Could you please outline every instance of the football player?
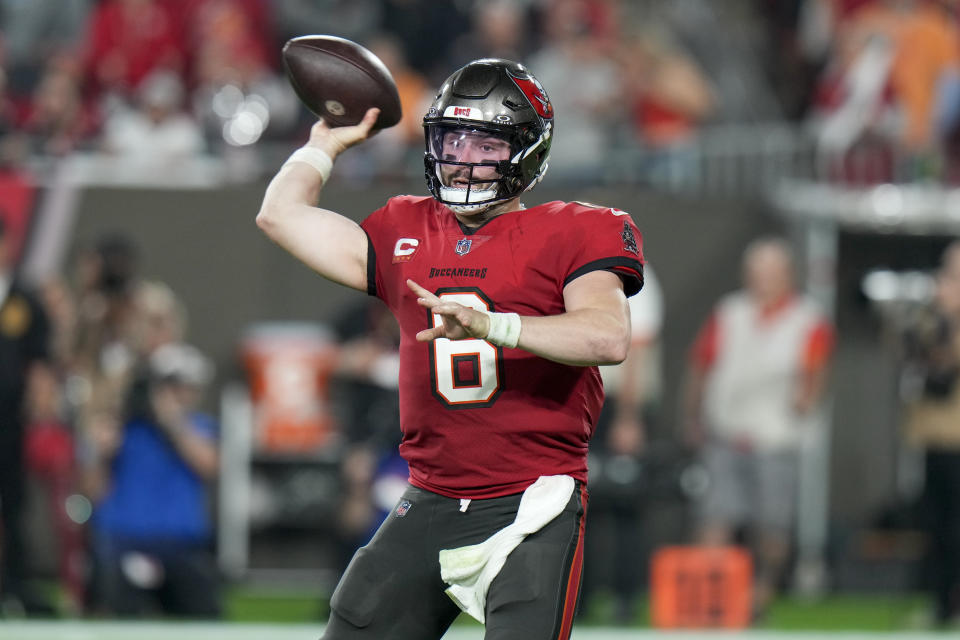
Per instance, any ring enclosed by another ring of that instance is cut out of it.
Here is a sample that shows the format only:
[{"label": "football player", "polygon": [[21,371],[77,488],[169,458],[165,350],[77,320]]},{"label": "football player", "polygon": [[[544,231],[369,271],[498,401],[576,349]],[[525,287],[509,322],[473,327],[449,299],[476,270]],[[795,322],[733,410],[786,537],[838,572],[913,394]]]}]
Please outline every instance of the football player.
[{"label": "football player", "polygon": [[627,298],[643,286],[641,235],[626,212],[579,203],[551,202],[525,209],[519,198],[545,176],[554,132],[554,112],[544,88],[523,65],[502,59],[481,59],[461,67],[446,80],[424,118],[426,181],[432,197],[394,196],[359,225],[335,212],[313,206],[338,154],[368,137],[378,112],[372,108],[358,125],[333,128],[317,121],[306,145],[293,153],[268,186],[256,221],[268,236],[326,278],[381,298],[397,317],[401,331],[400,414],[403,437],[400,451],[410,466],[409,489],[369,544],[357,551],[334,594],[324,638],[438,639],[463,609],[486,624],[486,639],[568,639],[581,575],[587,448],[604,397],[597,365],[623,361],[631,341]]}]

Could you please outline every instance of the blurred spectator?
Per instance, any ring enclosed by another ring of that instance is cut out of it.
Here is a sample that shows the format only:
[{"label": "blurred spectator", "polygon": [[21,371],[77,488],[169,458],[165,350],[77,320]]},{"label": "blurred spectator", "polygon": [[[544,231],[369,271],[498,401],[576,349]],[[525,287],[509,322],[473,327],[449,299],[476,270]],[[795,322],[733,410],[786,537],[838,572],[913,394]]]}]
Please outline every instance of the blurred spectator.
[{"label": "blurred spectator", "polygon": [[119,390],[125,387],[135,359],[131,326],[134,315],[134,295],[137,289],[139,259],[138,250],[127,236],[116,234],[105,234],[91,247],[83,249],[77,257],[75,269],[78,319],[75,361],[78,371],[91,385],[105,382]]},{"label": "blurred spectator", "polygon": [[51,359],[59,375],[62,376],[71,373],[76,365],[76,353],[79,325],[77,302],[73,293],[65,279],[53,277],[43,283],[40,291],[44,307],[48,315],[50,327],[50,349]]},{"label": "blurred spectator", "polygon": [[342,573],[347,567],[356,550],[368,542],[382,520],[374,506],[372,490],[377,457],[370,447],[363,444],[356,444],[347,448],[343,456],[340,468],[340,486],[338,492],[337,514],[335,532],[336,536],[337,570]]},{"label": "blurred spectator", "polygon": [[614,620],[621,625],[634,621],[636,596],[644,575],[642,520],[647,487],[641,472],[648,434],[648,426],[655,417],[661,387],[660,332],[663,321],[663,304],[662,293],[651,265],[648,261],[644,266],[644,285],[641,292],[629,298],[632,343],[626,359],[621,365],[600,367],[604,385],[605,401],[591,445],[590,507],[588,523],[591,533],[586,542],[585,574],[581,597],[586,604],[590,595],[603,585],[611,587],[615,595]]},{"label": "blurred spectator", "polygon": [[98,125],[95,111],[83,100],[79,75],[73,60],[63,57],[51,59],[43,70],[25,114],[21,128],[28,140],[27,151],[33,155],[63,156],[84,146],[89,143]]},{"label": "blurred spectator", "polygon": [[[65,281],[57,277],[44,282],[40,289],[41,299],[49,320],[50,367],[36,381],[27,398],[28,426],[25,445],[26,464],[30,477],[44,494],[47,508],[45,521],[54,535],[59,584],[64,612],[72,616],[81,613],[85,602],[86,568],[87,554],[81,512],[83,499],[76,495],[79,477],[77,465],[78,453],[74,431],[77,403],[73,393],[65,393],[65,386],[77,381],[76,354],[78,319],[75,300]],[[72,515],[67,512],[71,503],[75,509]]]},{"label": "blurred spectator", "polygon": [[153,72],[144,79],[137,92],[138,100],[135,108],[119,107],[105,119],[102,143],[104,150],[122,157],[126,160],[153,166],[167,164],[195,156],[204,150],[204,142],[201,130],[197,122],[183,110],[185,91],[182,81],[177,75],[169,71]]},{"label": "blurred spectator", "polygon": [[21,165],[26,154],[26,146],[23,137],[18,134],[19,119],[18,106],[9,89],[6,70],[0,67],[0,171],[6,171]]},{"label": "blurred spectator", "polygon": [[[237,55],[257,58],[269,65],[279,62],[279,44],[273,0],[168,0],[176,4],[191,51],[195,51],[202,39],[213,39],[233,46]],[[248,51],[239,51],[240,44]]]},{"label": "blurred spectator", "polygon": [[[180,342],[185,334],[185,312],[174,294],[165,284],[151,281],[138,282],[136,253],[129,240],[121,236],[107,236],[99,241],[95,252],[85,258],[79,297],[80,318],[75,371],[67,386],[72,390],[70,398],[78,415],[78,436],[83,466],[87,469],[97,461],[100,451],[109,451],[112,442],[116,446],[132,388],[150,356],[162,346]],[[87,475],[87,485],[93,476]],[[93,488],[92,495],[100,494]]]},{"label": "blurred spectator", "polygon": [[335,378],[338,420],[343,427],[348,449],[341,465],[342,486],[338,521],[340,570],[345,569],[355,550],[368,541],[386,514],[394,507],[405,489],[407,478],[406,466],[398,454],[400,437],[398,385],[399,381],[399,326],[385,305],[373,299],[347,309],[335,326],[340,341]]},{"label": "blurred spectator", "polygon": [[666,147],[687,143],[694,136],[698,125],[709,116],[713,107],[713,96],[708,81],[692,59],[680,49],[680,45],[661,29],[647,31],[630,41],[625,53],[633,65],[626,68],[635,72],[628,78],[632,82],[634,121],[645,144],[654,147]]},{"label": "blurred spectator", "polygon": [[933,590],[935,621],[942,626],[960,618],[960,364],[960,242],[955,241],[945,251],[937,280],[935,296],[931,304],[915,311],[903,335],[904,353],[911,377],[917,384],[907,393],[906,434],[909,441],[924,451],[924,519],[929,535],[929,553],[927,570]]},{"label": "blurred spectator", "polygon": [[644,172],[652,182],[659,184],[668,183],[674,185],[690,182],[694,168],[693,146],[700,126],[712,113],[714,106],[713,92],[707,79],[697,65],[663,29],[647,29],[639,37],[629,38],[623,48],[623,69],[629,95],[633,126],[650,159],[650,166],[644,167]]},{"label": "blurred spectator", "polygon": [[398,37],[405,48],[405,57],[413,68],[424,75],[432,85],[438,87],[449,72],[448,56],[453,42],[470,28],[469,11],[465,3],[453,2],[434,2],[430,0],[382,0],[382,28]]},{"label": "blurred spectator", "polygon": [[36,376],[27,398],[27,427],[25,445],[25,457],[29,478],[34,489],[39,489],[43,495],[44,512],[33,512],[32,516],[44,518],[43,528],[52,532],[59,581],[60,603],[64,613],[74,616],[82,612],[85,600],[87,550],[82,523],[83,498],[77,495],[79,475],[76,463],[79,455],[74,428],[77,424],[77,410],[84,399],[76,393],[88,387],[84,383],[78,388],[75,383],[81,379],[77,349],[79,319],[75,297],[63,279],[55,277],[43,282],[38,291],[49,322],[49,366]]},{"label": "blurred spectator", "polygon": [[191,18],[187,31],[194,60],[192,71],[192,107],[204,129],[211,146],[225,142],[232,146],[246,146],[258,141],[270,127],[273,132],[286,133],[295,125],[301,106],[285,80],[274,69],[280,49],[272,36],[268,10],[260,0],[246,0],[240,3],[222,0],[180,0],[191,4]]},{"label": "blurred spectator", "polygon": [[722,298],[700,332],[692,349],[684,409],[685,434],[691,444],[699,448],[710,479],[710,486],[699,506],[700,526],[698,537],[702,544],[723,545],[734,543],[742,529],[754,550],[757,569],[753,601],[757,615],[762,615],[780,586],[790,553],[797,491],[799,449],[806,419],[817,409],[823,391],[833,339],[832,329],[813,301],[795,290],[792,252],[784,240],[764,238],[755,241],[745,250],[743,266],[744,289]]},{"label": "blurred spectator", "polygon": [[44,367],[33,379],[26,403],[27,427],[25,443],[25,459],[29,478],[43,493],[47,512],[42,514],[45,529],[52,531],[56,565],[65,611],[75,615],[82,610],[84,594],[86,550],[80,525],[68,516],[67,509],[77,484],[76,453],[73,435],[67,420],[60,381],[59,371],[55,372],[53,367]]},{"label": "blurred spectator", "polygon": [[378,0],[274,0],[272,4],[278,27],[279,40],[281,43],[293,37],[315,34],[332,34],[365,44],[379,31],[382,20],[382,2]]},{"label": "blurred spectator", "polygon": [[187,315],[182,303],[168,285],[155,281],[146,281],[138,285],[134,297],[135,312],[132,324],[132,340],[137,353],[141,358],[148,357],[159,348],[165,345],[183,341],[187,331]]},{"label": "blurred spectator", "polygon": [[894,43],[884,33],[875,33],[852,22],[840,35],[833,55],[818,82],[810,114],[810,123],[816,136],[818,151],[828,162],[829,178],[858,183],[892,181],[895,170],[892,154],[896,143],[899,118],[889,77],[894,55]]},{"label": "blurred spectator", "polygon": [[366,181],[378,176],[400,178],[423,173],[423,136],[422,119],[434,96],[434,90],[423,75],[408,65],[401,44],[394,36],[385,33],[373,38],[369,44],[369,50],[382,60],[395,80],[402,108],[402,118],[399,124],[382,131],[365,145],[349,150],[343,157],[342,174],[355,181]]},{"label": "blurred spectator", "polygon": [[390,71],[396,83],[403,113],[400,123],[395,127],[382,132],[381,135],[389,135],[394,131],[399,143],[419,147],[423,140],[422,119],[434,95],[435,88],[430,85],[422,74],[410,67],[404,55],[401,43],[394,37],[385,34],[374,38],[370,42],[370,50],[381,59]]},{"label": "blurred spectator", "polygon": [[[860,7],[839,25],[835,51],[820,83],[814,114],[820,122],[819,135],[821,149],[831,153],[845,153],[870,133],[876,132],[892,141],[904,161],[893,168],[899,177],[910,179],[939,177],[945,140],[960,118],[960,36],[955,18],[940,3],[915,0],[885,0]],[[880,175],[874,178],[880,180],[892,177]]]},{"label": "blurred spectator", "polygon": [[219,468],[214,419],[197,411],[203,389],[211,376],[210,363],[195,347],[173,342],[156,349],[131,387],[119,437],[101,439],[87,480],[96,501],[92,529],[97,594],[105,611],[124,616],[139,616],[160,613],[193,617],[218,617],[221,613],[220,583],[212,552],[212,523],[208,511],[208,484],[215,479]]},{"label": "blurred spectator", "polygon": [[951,16],[939,3],[916,0],[905,2],[900,0],[898,20],[900,26],[897,54],[893,63],[891,79],[898,98],[904,110],[905,118],[902,141],[909,152],[936,150],[942,145],[944,131],[955,122],[960,108],[960,94],[957,87],[960,82],[960,36],[955,16]]},{"label": "blurred spectator", "polygon": [[474,60],[486,57],[500,58],[523,62],[534,50],[535,38],[528,22],[529,8],[526,3],[519,3],[512,0],[485,0],[473,4],[470,30],[455,40],[451,46],[450,59],[451,67],[456,68]]},{"label": "blurred spectator", "polygon": [[395,449],[400,443],[400,432],[397,391],[399,386],[399,329],[395,320],[386,307],[377,300],[350,307],[340,317],[335,326],[340,342],[337,359],[336,377],[339,388],[337,396],[343,403],[338,409],[347,442],[371,442],[379,452]]},{"label": "blurred spectator", "polygon": [[606,399],[598,424],[597,443],[609,456],[639,456],[644,450],[647,437],[647,424],[656,409],[661,388],[660,333],[663,322],[664,304],[661,288],[651,265],[645,262],[643,292],[628,299],[631,315],[631,348],[625,361],[619,365],[600,367]]},{"label": "blurred spectator", "polygon": [[49,608],[27,587],[26,576],[23,522],[25,495],[24,443],[25,431],[24,401],[28,391],[40,383],[48,368],[48,325],[46,315],[39,301],[16,279],[12,251],[3,218],[0,216],[0,525],[2,548],[0,555],[0,613],[7,615],[42,612]]},{"label": "blurred spectator", "polygon": [[1,0],[0,5],[0,31],[3,35],[3,50],[12,90],[16,93],[26,95],[32,93],[43,72],[46,61],[65,55],[75,56],[81,45],[92,0]]},{"label": "blurred spectator", "polygon": [[564,180],[588,182],[599,180],[603,176],[604,160],[611,145],[616,124],[623,121],[626,115],[623,84],[614,60],[608,53],[606,45],[589,31],[582,2],[562,0],[544,14],[546,39],[544,47],[530,57],[528,66],[543,84],[551,88],[550,97],[556,112],[563,115],[556,122],[564,133],[554,138],[550,159],[550,171]]},{"label": "blurred spectator", "polygon": [[836,35],[837,23],[856,7],[852,6],[865,0],[759,0],[757,4],[761,15],[766,20],[768,31],[763,54],[763,63],[787,119],[795,121],[808,112],[818,77],[829,56],[831,47]]},{"label": "blurred spectator", "polygon": [[162,69],[182,74],[185,68],[187,53],[180,24],[171,9],[170,4],[161,0],[103,0],[93,9],[88,26],[85,59],[88,76],[93,89],[98,93],[116,94],[130,98],[144,79],[154,71]]},{"label": "blurred spectator", "polygon": [[197,85],[208,83],[247,86],[270,69],[271,63],[276,57],[277,51],[269,30],[268,13],[258,9],[261,4],[255,0],[243,2],[227,0],[181,0],[189,3],[190,22],[187,28],[187,38],[195,58],[193,74]]}]

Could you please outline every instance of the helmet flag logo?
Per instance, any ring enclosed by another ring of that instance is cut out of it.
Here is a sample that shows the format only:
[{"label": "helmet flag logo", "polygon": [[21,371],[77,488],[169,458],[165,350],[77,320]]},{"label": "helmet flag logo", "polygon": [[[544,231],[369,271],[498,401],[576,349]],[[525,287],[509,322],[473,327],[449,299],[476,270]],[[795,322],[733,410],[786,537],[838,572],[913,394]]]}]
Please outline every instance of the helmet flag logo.
[{"label": "helmet flag logo", "polygon": [[523,78],[510,74],[512,79],[528,99],[535,110],[542,118],[553,118],[553,109],[544,89],[540,82],[533,77]]}]

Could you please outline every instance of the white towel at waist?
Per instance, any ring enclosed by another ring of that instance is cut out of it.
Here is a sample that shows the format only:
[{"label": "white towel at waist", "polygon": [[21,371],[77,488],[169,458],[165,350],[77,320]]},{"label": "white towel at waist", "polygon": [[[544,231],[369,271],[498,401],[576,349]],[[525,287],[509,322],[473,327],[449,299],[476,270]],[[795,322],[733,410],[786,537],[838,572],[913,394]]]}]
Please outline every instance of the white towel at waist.
[{"label": "white towel at waist", "polygon": [[576,483],[572,477],[565,475],[542,476],[524,491],[514,522],[494,534],[486,540],[478,544],[439,551],[441,578],[450,585],[446,592],[461,609],[482,623],[485,621],[485,605],[488,588],[503,566],[507,557],[526,536],[539,530],[561,513],[572,495]]}]

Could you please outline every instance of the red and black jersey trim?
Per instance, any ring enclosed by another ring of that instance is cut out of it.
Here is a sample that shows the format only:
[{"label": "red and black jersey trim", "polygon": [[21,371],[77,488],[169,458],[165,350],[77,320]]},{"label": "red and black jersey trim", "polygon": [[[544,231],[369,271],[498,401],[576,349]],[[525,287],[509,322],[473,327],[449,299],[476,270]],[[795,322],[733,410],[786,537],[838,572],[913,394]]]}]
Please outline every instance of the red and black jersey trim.
[{"label": "red and black jersey trim", "polygon": [[613,272],[620,277],[623,282],[625,293],[628,297],[633,295],[641,290],[644,282],[643,277],[643,265],[639,260],[625,257],[613,257],[594,260],[583,265],[569,274],[563,282],[564,287],[573,280],[587,273],[598,270],[605,270]]},{"label": "red and black jersey trim", "polygon": [[366,271],[367,273],[367,294],[376,297],[378,294],[376,282],[376,252],[373,242],[368,233],[364,230],[368,240],[367,259]]}]

